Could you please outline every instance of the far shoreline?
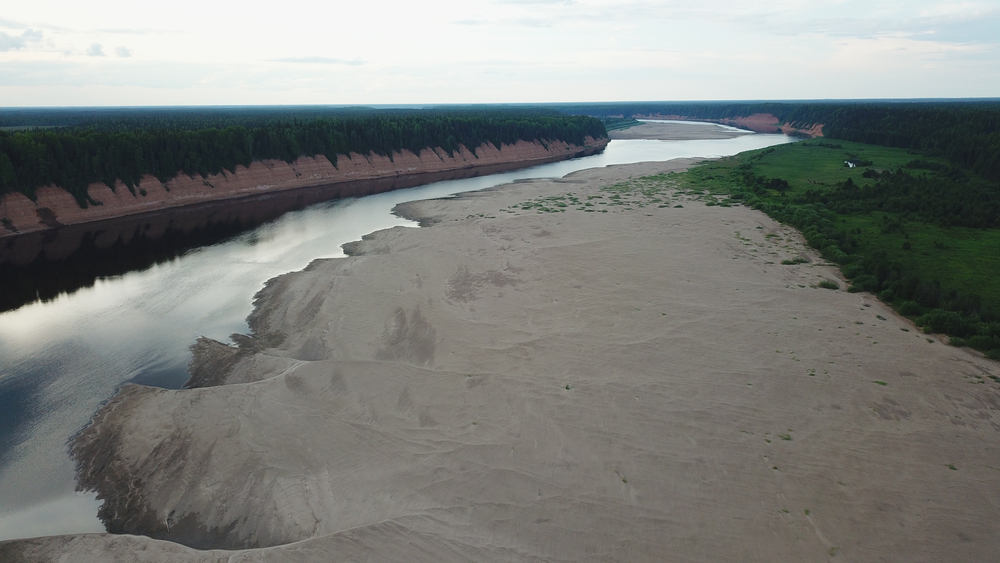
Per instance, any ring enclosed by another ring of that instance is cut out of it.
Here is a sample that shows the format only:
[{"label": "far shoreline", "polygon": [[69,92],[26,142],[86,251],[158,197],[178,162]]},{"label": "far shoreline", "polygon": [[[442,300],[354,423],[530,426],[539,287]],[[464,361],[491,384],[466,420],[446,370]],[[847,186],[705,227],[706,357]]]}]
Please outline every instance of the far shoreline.
[{"label": "far shoreline", "polygon": [[151,177],[145,177],[137,188],[143,195],[132,195],[120,181],[113,191],[103,184],[91,184],[89,191],[94,199],[105,204],[81,209],[69,193],[57,187],[41,187],[34,202],[18,192],[0,196],[0,215],[7,219],[0,229],[0,240],[17,238],[30,233],[52,231],[68,226],[100,223],[113,224],[116,220],[151,214],[161,214],[200,205],[231,205],[246,200],[279,193],[322,192],[327,199],[362,196],[444,180],[464,178],[525,168],[600,153],[611,139],[588,139],[584,146],[571,145],[561,141],[551,141],[547,143],[521,141],[498,150],[490,144],[479,147],[475,156],[463,146],[451,158],[440,149],[426,148],[419,157],[406,150],[391,157],[354,155],[340,159],[339,169],[334,167],[324,156],[302,157],[292,164],[276,161],[255,162],[249,170],[240,166],[235,173],[212,174],[206,178],[177,176],[165,185]]}]

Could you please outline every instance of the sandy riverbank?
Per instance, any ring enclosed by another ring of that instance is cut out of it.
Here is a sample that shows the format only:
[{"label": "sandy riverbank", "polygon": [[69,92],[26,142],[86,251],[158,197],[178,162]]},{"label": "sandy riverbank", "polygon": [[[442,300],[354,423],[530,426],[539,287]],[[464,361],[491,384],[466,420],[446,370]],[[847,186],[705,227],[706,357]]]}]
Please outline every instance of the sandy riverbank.
[{"label": "sandy riverbank", "polygon": [[[254,333],[238,350],[203,340],[195,352],[199,389],[172,391],[129,386],[104,407],[74,445],[83,483],[102,492],[111,529],[224,548],[278,547],[234,552],[202,551],[143,537],[97,534],[0,543],[0,556],[50,560],[72,553],[74,560],[211,561],[415,560],[820,561],[988,560],[1000,550],[997,447],[999,366],[928,337],[869,296],[813,287],[838,275],[804,247],[799,236],[752,209],[712,207],[661,182],[613,192],[604,187],[685,167],[685,160],[587,169],[561,179],[522,182],[455,198],[400,205],[400,212],[431,227],[382,230],[348,246],[351,258],[315,261],[308,269],[273,279],[259,295],[251,322]],[[813,262],[788,267],[780,260],[806,256]]]},{"label": "sandy riverbank", "polygon": [[690,120],[690,121],[709,122],[736,127],[759,133],[780,133],[788,135],[796,135],[808,137],[822,137],[824,124],[812,123],[797,123],[783,122],[771,114],[758,113],[743,117],[716,119],[693,119],[687,116],[654,114],[633,116],[639,119]]},{"label": "sandy riverbank", "polygon": [[667,140],[716,139],[725,139],[734,138],[751,133],[750,131],[737,131],[705,124],[669,123],[646,122],[640,125],[623,129],[611,130],[608,135],[612,139],[642,139]]}]

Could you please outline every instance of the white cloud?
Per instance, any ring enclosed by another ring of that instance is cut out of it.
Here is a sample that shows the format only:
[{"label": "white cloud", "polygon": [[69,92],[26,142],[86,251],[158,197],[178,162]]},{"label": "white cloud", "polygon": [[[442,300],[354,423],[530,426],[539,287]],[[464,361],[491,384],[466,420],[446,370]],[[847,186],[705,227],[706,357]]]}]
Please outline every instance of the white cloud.
[{"label": "white cloud", "polygon": [[0,52],[4,52],[23,48],[30,42],[40,41],[43,35],[41,31],[36,31],[31,29],[27,29],[19,35],[13,36],[4,32],[0,32]]},{"label": "white cloud", "polygon": [[359,59],[347,60],[338,58],[315,56],[308,56],[304,57],[289,57],[274,59],[270,59],[269,62],[299,63],[300,64],[318,64],[341,65],[356,66],[365,64],[365,62]]},{"label": "white cloud", "polygon": [[95,30],[96,32],[104,34],[114,34],[119,35],[123,34],[128,35],[143,35],[149,33],[156,33],[159,31],[148,28],[135,29],[131,28],[103,28]]},{"label": "white cloud", "polygon": [[94,57],[101,57],[105,56],[102,45],[98,43],[92,43],[86,51],[86,55]]},{"label": "white cloud", "polygon": [[[176,0],[169,11],[123,0],[97,0],[86,4],[68,0],[47,0],[43,3],[13,3],[0,25],[0,100],[9,105],[31,105],[65,96],[62,103],[145,104],[166,100],[178,103],[397,103],[570,101],[601,100],[987,96],[1000,95],[1000,8],[997,1],[929,0],[701,0],[574,0],[437,0],[428,4],[402,3],[373,17],[364,3],[324,3],[312,5],[307,13],[271,9],[264,0],[247,0],[240,11],[218,0]],[[45,39],[35,42],[19,21],[45,32]],[[144,65],[123,64],[119,57],[140,53]]]},{"label": "white cloud", "polygon": [[10,20],[8,20],[0,17],[0,27],[12,29],[24,29],[29,27],[21,23]]}]

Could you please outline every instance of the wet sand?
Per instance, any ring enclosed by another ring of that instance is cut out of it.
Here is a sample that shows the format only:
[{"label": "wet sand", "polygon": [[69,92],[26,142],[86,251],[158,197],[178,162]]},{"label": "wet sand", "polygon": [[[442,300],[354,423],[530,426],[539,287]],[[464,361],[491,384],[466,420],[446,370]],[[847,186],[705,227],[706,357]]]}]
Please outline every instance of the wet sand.
[{"label": "wet sand", "polygon": [[[202,339],[194,353],[195,389],[175,391],[129,386],[102,408],[74,445],[82,484],[100,491],[110,530],[162,538],[99,534],[0,543],[0,558],[167,561],[463,560],[570,561],[837,561],[989,560],[1000,550],[998,445],[999,366],[924,334],[870,296],[815,287],[822,279],[842,281],[790,230],[747,208],[706,206],[700,195],[676,193],[669,177],[654,182],[635,179],[685,168],[690,160],[584,170],[561,179],[526,181],[457,197],[400,205],[397,211],[429,227],[382,230],[348,246],[349,258],[316,261],[305,270],[276,278],[257,296],[249,336],[236,348]],[[780,265],[794,256],[810,262]]]}]

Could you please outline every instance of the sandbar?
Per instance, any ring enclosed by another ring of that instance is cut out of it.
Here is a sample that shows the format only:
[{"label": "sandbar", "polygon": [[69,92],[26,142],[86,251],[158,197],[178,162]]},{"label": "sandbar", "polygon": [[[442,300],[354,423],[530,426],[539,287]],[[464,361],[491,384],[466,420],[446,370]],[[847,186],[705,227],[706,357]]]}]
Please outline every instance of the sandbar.
[{"label": "sandbar", "polygon": [[733,129],[714,124],[704,123],[670,123],[651,121],[632,127],[609,131],[609,137],[613,140],[620,139],[687,140],[728,139],[742,136],[753,132]]},{"label": "sandbar", "polygon": [[[925,334],[868,294],[819,288],[822,279],[846,285],[792,230],[747,207],[706,206],[705,195],[678,191],[670,174],[694,163],[684,160],[587,169],[559,179],[524,181],[455,197],[401,205],[396,211],[426,226],[379,231],[347,246],[350,257],[324,260],[270,281],[257,297],[249,334],[234,347],[202,339],[195,349],[196,388],[176,391],[126,385],[73,444],[83,483],[106,497],[105,514],[112,531],[152,536],[97,534],[0,543],[0,558],[169,561],[462,560],[493,561],[832,561],[990,560],[1000,553],[1000,464],[997,460],[1000,402],[999,365]],[[799,256],[807,263],[781,265]]]}]

